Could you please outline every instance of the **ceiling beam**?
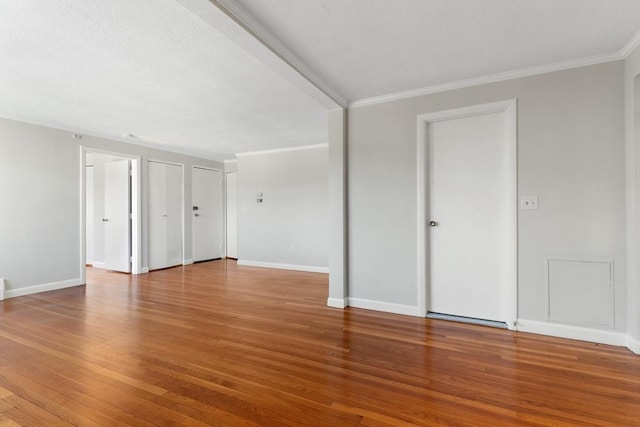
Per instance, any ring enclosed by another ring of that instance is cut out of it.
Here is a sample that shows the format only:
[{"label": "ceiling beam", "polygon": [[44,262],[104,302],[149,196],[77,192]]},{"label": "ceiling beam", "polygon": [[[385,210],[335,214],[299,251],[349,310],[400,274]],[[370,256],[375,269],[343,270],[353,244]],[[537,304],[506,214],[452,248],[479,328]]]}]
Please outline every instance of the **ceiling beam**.
[{"label": "ceiling beam", "polygon": [[347,107],[347,100],[336,92],[325,82],[321,79],[299,58],[278,40],[275,36],[238,4],[229,0],[175,0],[180,4],[214,29],[224,35],[271,69],[295,87],[312,98],[321,105],[328,109]]}]

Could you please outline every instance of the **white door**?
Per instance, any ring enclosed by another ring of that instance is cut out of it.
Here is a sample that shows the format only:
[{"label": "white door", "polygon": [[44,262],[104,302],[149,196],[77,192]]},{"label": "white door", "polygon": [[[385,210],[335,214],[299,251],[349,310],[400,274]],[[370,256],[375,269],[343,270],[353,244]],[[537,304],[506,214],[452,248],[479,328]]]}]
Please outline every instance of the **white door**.
[{"label": "white door", "polygon": [[182,264],[182,168],[177,165],[148,161],[149,215],[148,238],[149,270],[164,268]]},{"label": "white door", "polygon": [[433,122],[429,124],[427,137],[429,193],[428,235],[429,267],[429,312],[504,322],[508,321],[507,296],[508,265],[506,250],[508,234],[508,199],[507,156],[504,112],[500,112]]},{"label": "white door", "polygon": [[230,172],[226,174],[226,225],[227,257],[236,259],[238,258],[237,235],[237,172]]},{"label": "white door", "polygon": [[91,265],[94,261],[94,165],[87,165],[85,168],[86,172],[85,187],[85,199],[86,203],[85,224],[85,240],[86,254],[85,265]]},{"label": "white door", "polygon": [[130,252],[130,235],[131,231],[130,214],[130,172],[129,159],[105,163],[105,214],[103,220],[105,227],[105,269],[123,272],[131,273]]},{"label": "white door", "polygon": [[193,262],[222,258],[222,173],[218,171],[193,167],[192,172],[192,210]]}]

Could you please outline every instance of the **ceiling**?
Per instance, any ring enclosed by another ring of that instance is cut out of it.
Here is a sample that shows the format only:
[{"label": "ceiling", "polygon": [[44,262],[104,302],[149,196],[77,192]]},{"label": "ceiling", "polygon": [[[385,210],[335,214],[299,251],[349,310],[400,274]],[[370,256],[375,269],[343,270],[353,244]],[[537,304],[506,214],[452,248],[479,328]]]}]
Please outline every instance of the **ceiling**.
[{"label": "ceiling", "polygon": [[[206,7],[201,17],[174,0],[135,1],[129,0],[91,1],[77,0],[1,0],[0,5],[0,115],[14,119],[188,153],[215,159],[232,158],[234,153],[322,143],[327,143],[326,107],[317,102],[238,44],[243,42],[233,34],[214,28],[212,23],[222,28],[231,20],[208,2],[195,3]],[[135,138],[124,138],[124,134],[133,134]]]},{"label": "ceiling", "polygon": [[439,0],[391,0],[347,1],[325,0],[306,1],[290,0],[232,0],[239,2],[246,11],[282,41],[326,83],[351,102],[382,95],[458,81],[504,72],[617,52],[640,30],[640,0],[485,0],[463,1]]},{"label": "ceiling", "polygon": [[229,159],[236,153],[327,143],[326,109],[404,91],[430,87],[513,71],[587,58],[594,62],[621,58],[620,52],[640,30],[640,0],[526,0],[427,1],[411,0],[152,0],[144,1],[122,0],[98,1],[76,0],[0,0],[0,116],[215,159]]}]

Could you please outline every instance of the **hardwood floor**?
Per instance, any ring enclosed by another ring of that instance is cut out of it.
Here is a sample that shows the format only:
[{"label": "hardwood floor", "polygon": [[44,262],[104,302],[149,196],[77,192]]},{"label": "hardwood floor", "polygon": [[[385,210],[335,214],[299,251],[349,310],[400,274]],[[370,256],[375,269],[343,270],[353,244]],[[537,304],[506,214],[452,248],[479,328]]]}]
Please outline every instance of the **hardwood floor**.
[{"label": "hardwood floor", "polygon": [[102,426],[118,425],[321,426],[451,425],[455,426],[574,425],[640,426],[640,358],[625,349],[476,326],[354,309],[339,310],[326,307],[327,275],[236,266],[235,261],[214,261],[134,276],[90,269],[86,286],[6,300],[0,304],[0,425],[56,426],[61,425]]}]

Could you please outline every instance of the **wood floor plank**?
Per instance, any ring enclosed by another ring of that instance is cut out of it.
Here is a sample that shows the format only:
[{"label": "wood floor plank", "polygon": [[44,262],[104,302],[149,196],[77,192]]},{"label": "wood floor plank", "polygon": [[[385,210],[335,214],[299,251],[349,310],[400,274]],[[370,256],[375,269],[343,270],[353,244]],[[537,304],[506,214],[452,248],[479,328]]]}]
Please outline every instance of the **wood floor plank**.
[{"label": "wood floor plank", "polygon": [[220,260],[152,272],[135,276],[88,268],[87,285],[7,300],[0,303],[0,425],[75,425],[360,426],[452,425],[457,426],[640,426],[640,358],[622,348],[457,323],[348,308],[339,310],[326,307],[327,275],[239,266],[234,261]]}]

